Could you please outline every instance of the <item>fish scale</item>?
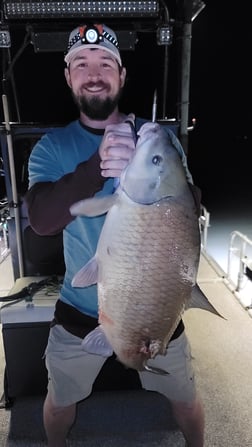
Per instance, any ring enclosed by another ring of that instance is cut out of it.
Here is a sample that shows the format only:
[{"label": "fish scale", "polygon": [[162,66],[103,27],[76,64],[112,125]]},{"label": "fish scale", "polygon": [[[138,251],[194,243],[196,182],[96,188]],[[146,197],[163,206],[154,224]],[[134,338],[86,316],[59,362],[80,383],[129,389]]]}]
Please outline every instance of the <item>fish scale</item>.
[{"label": "fish scale", "polygon": [[[103,266],[98,278],[99,313],[110,317],[104,321],[100,317],[100,322],[107,337],[121,361],[128,366],[137,369],[143,369],[143,363],[150,354],[139,356],[139,352],[144,343],[153,340],[160,340],[160,353],[163,353],[170,338],[179,321],[196,280],[199,256],[199,234],[197,230],[197,218],[194,207],[188,208],[174,200],[163,200],[162,203],[144,206],[128,201],[128,205],[119,202],[108,215],[105,222],[97,249],[98,264],[101,257]],[[190,266],[185,262],[187,258]]]}]

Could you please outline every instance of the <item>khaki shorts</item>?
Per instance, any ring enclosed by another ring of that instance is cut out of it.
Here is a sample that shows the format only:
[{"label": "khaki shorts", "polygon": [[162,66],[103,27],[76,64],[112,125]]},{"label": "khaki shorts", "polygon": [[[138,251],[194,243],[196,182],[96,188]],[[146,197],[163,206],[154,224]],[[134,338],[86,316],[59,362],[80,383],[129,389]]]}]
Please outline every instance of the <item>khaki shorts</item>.
[{"label": "khaki shorts", "polygon": [[[67,406],[77,402],[85,398],[91,393],[93,384],[107,358],[98,355],[90,354],[84,351],[81,346],[82,339],[67,332],[61,325],[57,325],[51,328],[45,355],[49,379],[48,384],[48,392],[56,406]],[[191,353],[189,344],[184,331],[178,338],[170,342],[167,351],[166,355],[158,355],[152,360],[148,360],[148,365],[168,371],[170,375],[161,375],[145,371],[139,373],[141,382],[144,389],[152,391],[156,391],[164,395],[169,399],[175,401],[190,402],[194,400],[196,395],[194,375],[191,363]]]}]

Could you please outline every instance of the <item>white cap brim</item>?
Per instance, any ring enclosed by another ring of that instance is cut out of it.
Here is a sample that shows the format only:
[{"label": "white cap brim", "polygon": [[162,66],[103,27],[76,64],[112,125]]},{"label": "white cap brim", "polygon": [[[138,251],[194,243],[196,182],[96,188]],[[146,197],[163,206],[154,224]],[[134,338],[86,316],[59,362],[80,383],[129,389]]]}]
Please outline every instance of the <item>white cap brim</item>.
[{"label": "white cap brim", "polygon": [[94,48],[106,51],[116,59],[120,66],[122,66],[122,63],[119,51],[115,51],[115,49],[111,50],[101,43],[99,44],[91,44],[79,45],[78,47],[74,48],[67,53],[64,59],[64,60],[68,66],[69,65],[74,56],[80,51],[87,49],[91,49]]}]

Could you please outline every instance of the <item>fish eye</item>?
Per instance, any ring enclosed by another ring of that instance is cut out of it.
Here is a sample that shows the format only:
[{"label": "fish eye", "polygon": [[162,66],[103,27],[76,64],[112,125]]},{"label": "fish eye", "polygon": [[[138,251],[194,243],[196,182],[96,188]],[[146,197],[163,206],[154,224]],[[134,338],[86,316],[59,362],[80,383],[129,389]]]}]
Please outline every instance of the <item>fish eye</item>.
[{"label": "fish eye", "polygon": [[152,162],[154,165],[160,165],[162,163],[163,159],[160,155],[155,155],[154,157],[153,155]]}]

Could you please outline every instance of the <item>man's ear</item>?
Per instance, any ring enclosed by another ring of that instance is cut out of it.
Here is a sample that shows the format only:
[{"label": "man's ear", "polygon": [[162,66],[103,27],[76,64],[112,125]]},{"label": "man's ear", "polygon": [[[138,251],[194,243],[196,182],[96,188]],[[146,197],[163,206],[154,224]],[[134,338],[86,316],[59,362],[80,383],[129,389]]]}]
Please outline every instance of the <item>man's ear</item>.
[{"label": "man's ear", "polygon": [[70,88],[72,87],[71,81],[69,68],[65,68],[64,70],[65,78],[67,83]]},{"label": "man's ear", "polygon": [[124,67],[123,66],[120,74],[120,79],[121,87],[123,87],[125,83],[126,75],[126,68]]}]

